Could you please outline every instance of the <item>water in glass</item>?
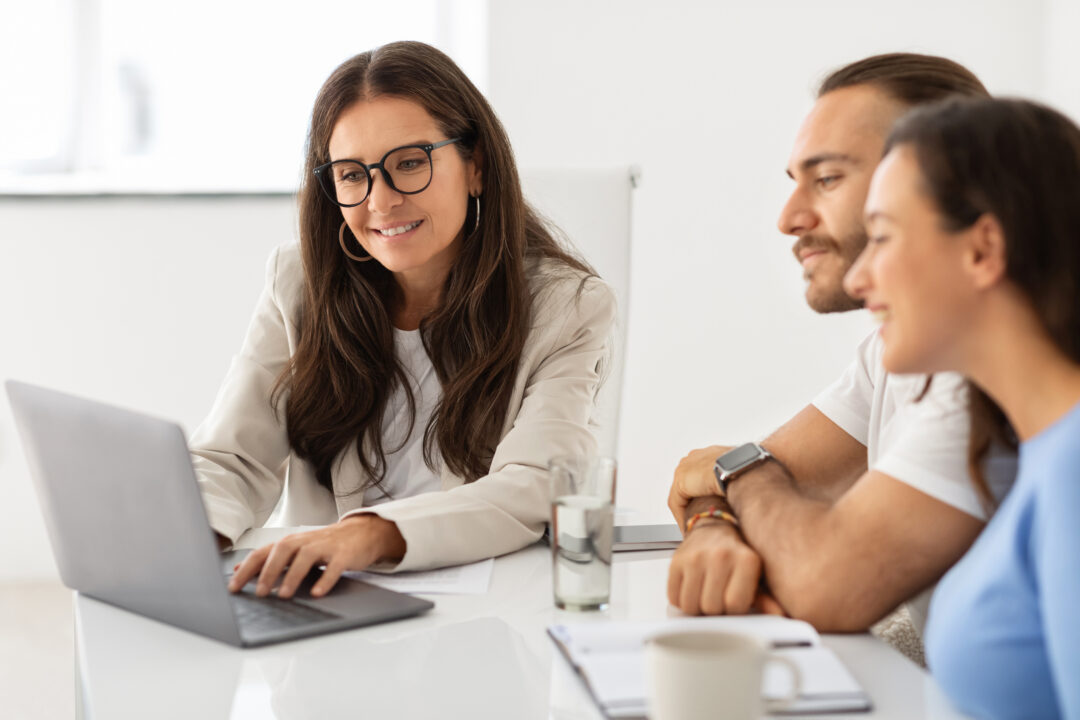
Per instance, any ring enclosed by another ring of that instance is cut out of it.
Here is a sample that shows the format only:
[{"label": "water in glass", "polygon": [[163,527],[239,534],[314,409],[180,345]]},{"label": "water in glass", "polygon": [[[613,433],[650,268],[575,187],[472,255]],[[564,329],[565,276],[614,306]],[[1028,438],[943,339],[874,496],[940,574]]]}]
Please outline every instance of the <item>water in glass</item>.
[{"label": "water in glass", "polygon": [[562,495],[554,498],[552,506],[553,525],[552,530],[554,555],[553,574],[555,604],[560,608],[577,610],[602,609],[607,605],[610,594],[611,562],[614,508],[608,499],[592,495]]}]

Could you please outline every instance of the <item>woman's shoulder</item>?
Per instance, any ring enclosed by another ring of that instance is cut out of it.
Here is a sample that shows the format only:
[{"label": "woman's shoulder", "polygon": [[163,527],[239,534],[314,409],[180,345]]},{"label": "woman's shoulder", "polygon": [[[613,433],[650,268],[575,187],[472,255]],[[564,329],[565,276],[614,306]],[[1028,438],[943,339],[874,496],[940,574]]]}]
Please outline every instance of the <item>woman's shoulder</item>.
[{"label": "woman's shoulder", "polygon": [[1080,403],[1077,403],[1058,419],[1033,437],[1024,442],[1021,448],[1021,460],[1029,466],[1048,468],[1053,476],[1069,476],[1069,482],[1076,482],[1080,477],[1080,446],[1075,439],[1080,436]]},{"label": "woman's shoulder", "polygon": [[526,266],[532,298],[533,326],[554,324],[563,325],[574,317],[607,323],[613,322],[616,310],[616,301],[614,291],[603,279],[555,259],[539,258],[530,261]]},{"label": "woman's shoulder", "polygon": [[274,277],[278,283],[295,281],[302,284],[303,280],[303,261],[299,243],[294,241],[277,246],[270,255],[267,265],[268,276]]},{"label": "woman's shoulder", "polygon": [[614,297],[613,292],[606,282],[597,275],[587,272],[554,258],[534,258],[527,261],[526,268],[530,289],[534,298],[543,299],[551,298],[565,300],[585,293],[595,295],[610,295]]},{"label": "woman's shoulder", "polygon": [[302,256],[299,243],[291,242],[277,246],[271,253],[266,265],[266,289],[286,317],[295,322],[303,295],[304,285],[304,273]]}]

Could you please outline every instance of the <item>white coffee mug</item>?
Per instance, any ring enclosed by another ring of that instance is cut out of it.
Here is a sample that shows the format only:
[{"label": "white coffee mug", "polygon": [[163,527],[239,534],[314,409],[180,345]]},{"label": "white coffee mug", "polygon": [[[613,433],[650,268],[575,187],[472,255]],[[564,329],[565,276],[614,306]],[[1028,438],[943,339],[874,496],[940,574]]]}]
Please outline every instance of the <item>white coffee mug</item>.
[{"label": "white coffee mug", "polygon": [[[756,637],[736,633],[710,630],[692,631],[680,630],[658,633],[647,640],[646,648],[650,719],[655,720],[759,720],[765,712],[781,710],[798,698],[801,688],[801,673],[791,660],[774,654]],[[769,663],[778,663],[787,667],[792,675],[791,692],[784,698],[763,700],[762,683],[765,666]]]}]

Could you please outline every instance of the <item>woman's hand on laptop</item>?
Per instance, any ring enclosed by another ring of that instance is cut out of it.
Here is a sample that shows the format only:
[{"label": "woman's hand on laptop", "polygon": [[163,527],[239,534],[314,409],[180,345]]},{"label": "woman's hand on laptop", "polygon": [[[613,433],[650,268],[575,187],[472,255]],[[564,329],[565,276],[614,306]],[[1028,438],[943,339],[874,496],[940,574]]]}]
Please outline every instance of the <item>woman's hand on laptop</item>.
[{"label": "woman's hand on laptop", "polygon": [[404,556],[406,544],[395,523],[385,520],[374,514],[362,514],[348,517],[332,525],[312,531],[290,535],[273,544],[264,546],[250,553],[237,568],[228,585],[230,591],[239,591],[249,581],[258,576],[256,595],[265,596],[269,594],[280,576],[284,573],[277,595],[281,598],[290,598],[313,567],[326,565],[322,575],[312,588],[312,596],[321,597],[331,590],[344,571],[361,570],[376,562],[400,560]]}]

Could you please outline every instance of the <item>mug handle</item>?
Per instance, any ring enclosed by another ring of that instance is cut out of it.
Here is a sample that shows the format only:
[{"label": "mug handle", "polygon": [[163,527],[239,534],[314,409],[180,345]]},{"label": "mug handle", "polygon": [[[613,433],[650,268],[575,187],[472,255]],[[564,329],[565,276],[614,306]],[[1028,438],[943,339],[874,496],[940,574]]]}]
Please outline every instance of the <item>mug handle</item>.
[{"label": "mug handle", "polygon": [[766,710],[770,713],[785,709],[798,700],[802,687],[802,678],[801,673],[796,663],[789,658],[777,655],[769,655],[766,660],[766,664],[773,663],[778,663],[787,667],[791,674],[792,680],[790,693],[786,696],[781,698],[771,698],[766,700]]}]

